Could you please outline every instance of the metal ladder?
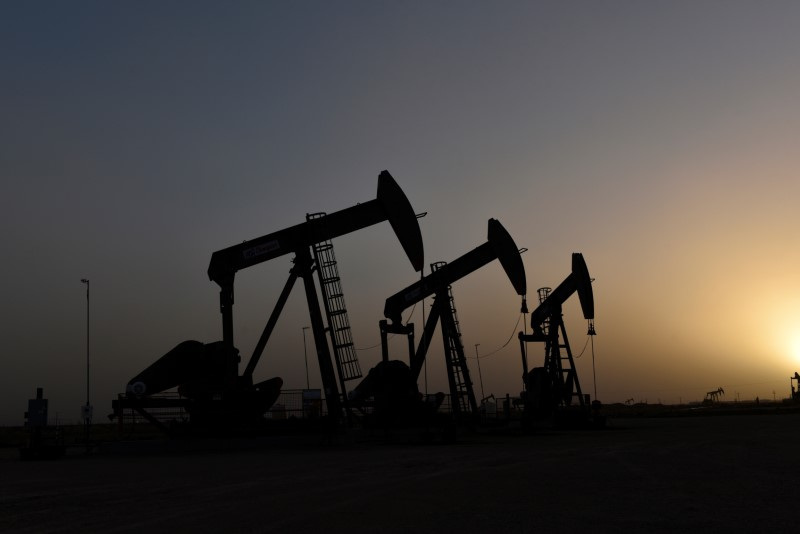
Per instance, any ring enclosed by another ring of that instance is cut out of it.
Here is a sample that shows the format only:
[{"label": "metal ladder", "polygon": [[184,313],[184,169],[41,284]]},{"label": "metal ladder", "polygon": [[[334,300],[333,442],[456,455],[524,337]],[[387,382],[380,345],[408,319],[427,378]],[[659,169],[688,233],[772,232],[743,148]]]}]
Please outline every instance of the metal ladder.
[{"label": "metal ladder", "polygon": [[[442,334],[444,339],[446,363],[451,392],[451,406],[454,416],[478,416],[477,403],[474,394],[461,339],[461,334],[451,286],[447,285],[446,293],[441,294],[447,299],[447,303],[437,303],[443,306],[441,310]],[[436,262],[431,264],[432,273],[444,266],[447,262]]]},{"label": "metal ladder", "polygon": [[[322,296],[323,303],[328,322],[328,330],[332,343],[342,394],[346,400],[345,382],[362,377],[361,371],[354,345],[349,320],[342,289],[332,242],[328,240],[313,245],[313,249]],[[326,213],[320,212],[307,215],[307,221],[325,218]]]},{"label": "metal ladder", "polygon": [[[569,406],[575,398],[580,406],[584,406],[584,399],[579,383],[572,353],[568,340],[564,324],[559,312],[555,324],[548,317],[543,323],[543,331],[546,335],[545,352],[546,356],[545,367],[547,372],[555,382],[560,391],[559,404]],[[548,287],[538,289],[540,304],[548,297],[552,289]]]}]

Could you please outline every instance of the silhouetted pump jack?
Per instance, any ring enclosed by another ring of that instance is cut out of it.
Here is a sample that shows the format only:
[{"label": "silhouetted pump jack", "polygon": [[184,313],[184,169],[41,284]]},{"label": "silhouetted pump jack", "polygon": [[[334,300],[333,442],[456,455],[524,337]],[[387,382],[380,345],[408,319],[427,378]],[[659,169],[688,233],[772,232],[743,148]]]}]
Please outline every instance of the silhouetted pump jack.
[{"label": "silhouetted pump jack", "polygon": [[[589,415],[588,402],[582,392],[562,316],[562,304],[577,291],[584,317],[589,321],[588,335],[595,335],[593,323],[594,317],[594,302],[590,276],[582,253],[572,253],[572,272],[554,291],[549,288],[539,288],[540,305],[531,313],[532,334],[518,333],[522,355],[524,388],[523,397],[526,417],[530,419],[559,415],[566,419],[570,413],[570,407],[577,408],[577,419],[586,421]],[[529,369],[525,342],[542,342],[545,346],[544,366]]]},{"label": "silhouetted pump jack", "polygon": [[[520,251],[507,231],[496,218],[488,221],[488,241],[449,263],[441,262],[432,264],[432,273],[385,300],[384,314],[391,322],[384,320],[379,321],[382,345],[382,360],[351,393],[354,403],[363,403],[374,397],[377,412],[382,406],[390,418],[397,419],[401,413],[408,417],[421,412],[417,382],[424,363],[431,338],[437,325],[441,321],[444,346],[453,415],[456,419],[477,417],[479,413],[465,357],[451,289],[451,284],[495,260],[499,260],[516,292],[523,297],[523,308],[525,307],[526,279]],[[434,303],[427,318],[423,335],[418,347],[414,349],[414,323],[403,325],[401,316],[404,310],[432,295]],[[409,365],[396,360],[388,360],[388,333],[403,334],[408,336]]]},{"label": "silhouetted pump jack", "polygon": [[[322,217],[310,218],[305,222],[213,253],[208,270],[208,277],[220,286],[220,309],[222,316],[222,341],[206,344],[195,341],[184,341],[128,383],[127,390],[128,403],[115,402],[115,413],[119,414],[122,407],[131,407],[155,422],[147,413],[147,397],[177,386],[186,399],[184,407],[190,414],[192,420],[214,425],[236,423],[251,423],[260,420],[279,395],[282,382],[278,377],[253,385],[253,373],[297,278],[303,278],[306,297],[329,416],[337,422],[342,415],[342,394],[337,386],[336,375],[325,335],[326,330],[312,273],[321,271],[312,254],[314,245],[388,220],[415,270],[420,271],[424,263],[423,243],[416,215],[407,198],[388,171],[379,174],[376,199]],[[294,254],[293,267],[243,374],[238,375],[239,353],[234,345],[233,330],[234,279],[238,271],[290,253]]]}]

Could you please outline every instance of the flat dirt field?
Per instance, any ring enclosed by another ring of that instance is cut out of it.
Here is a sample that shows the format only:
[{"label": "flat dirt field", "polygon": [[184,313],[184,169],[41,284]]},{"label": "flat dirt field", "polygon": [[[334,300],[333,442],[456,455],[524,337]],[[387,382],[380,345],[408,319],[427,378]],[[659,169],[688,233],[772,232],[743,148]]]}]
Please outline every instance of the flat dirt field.
[{"label": "flat dirt field", "polygon": [[800,414],[767,414],[694,417],[612,419],[605,431],[549,431],[523,436],[470,435],[451,445],[415,445],[372,440],[344,439],[338,445],[324,445],[318,440],[260,442],[244,449],[238,444],[219,442],[207,444],[228,450],[184,453],[161,451],[133,454],[112,451],[89,455],[73,452],[59,461],[20,462],[9,448],[0,459],[0,532],[440,532],[780,532],[795,528],[800,510]]}]

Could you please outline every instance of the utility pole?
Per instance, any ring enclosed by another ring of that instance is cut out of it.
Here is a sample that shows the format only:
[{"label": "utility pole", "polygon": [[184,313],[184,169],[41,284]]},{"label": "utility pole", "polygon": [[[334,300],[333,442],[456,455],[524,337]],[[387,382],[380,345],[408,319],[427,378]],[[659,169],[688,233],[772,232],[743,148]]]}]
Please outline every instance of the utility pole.
[{"label": "utility pole", "polygon": [[86,403],[83,410],[83,414],[86,430],[86,446],[88,451],[89,447],[90,429],[92,414],[92,410],[90,402],[90,280],[85,278],[80,281],[86,285],[87,312],[86,321]]},{"label": "utility pole", "polygon": [[484,389],[482,379],[482,375],[480,366],[480,362],[478,352],[478,346],[481,344],[477,343],[479,344],[475,344],[475,348],[477,365],[479,373],[479,377],[481,388],[481,401],[482,403],[484,398],[485,399]]},{"label": "utility pole", "polygon": [[307,383],[307,389],[310,389],[310,383],[308,366],[307,355],[306,335],[306,331],[311,327],[305,325],[302,329],[303,334],[304,354],[305,364]]}]

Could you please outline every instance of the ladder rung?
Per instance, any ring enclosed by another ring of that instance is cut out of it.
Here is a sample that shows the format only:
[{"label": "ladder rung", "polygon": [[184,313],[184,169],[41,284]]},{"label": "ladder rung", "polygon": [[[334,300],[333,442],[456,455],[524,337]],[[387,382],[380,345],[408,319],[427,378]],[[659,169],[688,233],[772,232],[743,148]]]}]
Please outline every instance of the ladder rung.
[{"label": "ladder rung", "polygon": [[342,379],[345,381],[347,381],[357,379],[362,377],[363,376],[359,371],[358,373],[352,376],[346,377]]}]

